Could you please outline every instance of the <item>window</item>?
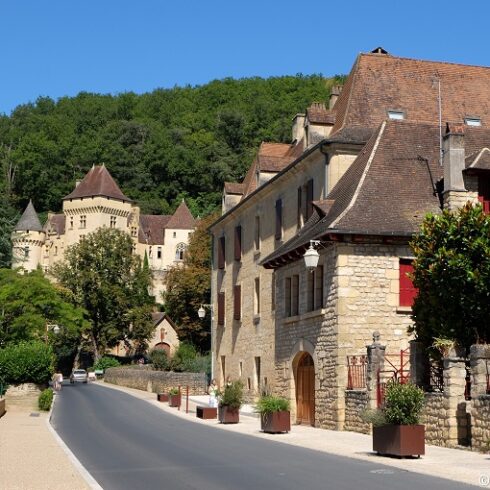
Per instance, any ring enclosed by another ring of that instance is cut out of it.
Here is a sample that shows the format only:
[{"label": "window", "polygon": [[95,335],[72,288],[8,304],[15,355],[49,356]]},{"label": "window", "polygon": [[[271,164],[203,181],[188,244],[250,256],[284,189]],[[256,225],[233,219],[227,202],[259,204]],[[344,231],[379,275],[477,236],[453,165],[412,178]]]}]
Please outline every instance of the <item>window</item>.
[{"label": "window", "polygon": [[307,182],[306,187],[306,202],[305,221],[307,221],[311,216],[313,212],[313,201],[314,183],[313,179],[311,179]]},{"label": "window", "polygon": [[291,303],[291,279],[292,278],[289,277],[285,278],[285,294],[284,292],[285,298],[285,316],[288,317],[292,316]]},{"label": "window", "polygon": [[275,214],[276,218],[275,237],[276,240],[280,240],[282,237],[283,228],[282,215],[282,200],[278,199],[275,204]]},{"label": "window", "polygon": [[234,244],[234,258],[236,261],[240,261],[242,257],[242,228],[240,225],[236,227],[235,226]]},{"label": "window", "polygon": [[408,275],[413,272],[412,259],[400,259],[399,266],[399,305],[404,306],[411,307],[414,299],[417,294],[417,291]]},{"label": "window", "polygon": [[254,315],[259,315],[260,313],[260,278],[256,277],[254,281]]},{"label": "window", "polygon": [[310,271],[312,272],[307,272],[307,311],[311,311],[315,310],[315,271]]},{"label": "window", "polygon": [[490,178],[486,178],[482,175],[478,175],[478,201],[482,204],[484,213],[486,214],[490,214]]},{"label": "window", "polygon": [[131,235],[132,237],[136,237],[137,235],[137,228],[134,226],[132,226],[131,229]]},{"label": "window", "polygon": [[319,309],[323,308],[323,297],[324,291],[323,287],[324,275],[324,270],[323,265],[318,265],[315,274],[315,309]]},{"label": "window", "polygon": [[58,254],[58,248],[56,245],[54,248],[54,255],[57,256]]},{"label": "window", "polygon": [[161,259],[162,257],[162,249],[161,247],[157,247],[157,259]]},{"label": "window", "polygon": [[271,277],[271,310],[273,311],[275,310],[276,302],[276,278],[275,271],[273,271]]},{"label": "window", "polygon": [[295,316],[299,314],[299,277],[298,275],[294,275],[293,277],[292,275],[291,290],[291,316]]},{"label": "window", "polygon": [[401,120],[405,119],[405,115],[403,111],[388,110],[388,115],[389,119],[396,120]]},{"label": "window", "polygon": [[241,378],[243,375],[243,361],[239,361],[239,377]]},{"label": "window", "polygon": [[30,250],[28,246],[27,245],[24,249],[24,256],[25,258],[29,258],[29,256]]},{"label": "window", "polygon": [[260,250],[261,243],[260,236],[260,217],[256,215],[255,219],[254,236],[254,243],[255,249],[256,251]]},{"label": "window", "polygon": [[258,391],[260,389],[261,369],[261,359],[260,357],[256,357],[254,358],[255,366],[255,387]]},{"label": "window", "polygon": [[149,258],[152,258],[152,246],[149,246],[149,250],[148,254]]},{"label": "window", "polygon": [[217,324],[220,326],[224,326],[225,312],[225,292],[222,292],[218,293],[218,315]]},{"label": "window", "polygon": [[481,126],[481,119],[476,117],[466,117],[464,120],[466,125],[470,126],[474,126],[478,127]]},{"label": "window", "polygon": [[86,217],[87,216],[84,215],[80,216],[80,227],[81,229],[85,229],[86,227]]},{"label": "window", "polygon": [[111,216],[110,219],[110,228],[115,228],[116,226],[117,220],[116,216]]},{"label": "window", "polygon": [[70,216],[70,229],[73,229],[74,224],[74,220],[73,216]]},{"label": "window", "polygon": [[176,248],[175,260],[180,261],[182,261],[184,258],[184,254],[186,247],[185,243],[179,243]]},{"label": "window", "polygon": [[219,238],[218,247],[218,268],[220,269],[224,269],[225,267],[225,255],[226,243],[225,236],[223,236]]},{"label": "window", "polygon": [[240,320],[241,318],[241,285],[235,285],[234,288],[234,319],[236,320]]}]

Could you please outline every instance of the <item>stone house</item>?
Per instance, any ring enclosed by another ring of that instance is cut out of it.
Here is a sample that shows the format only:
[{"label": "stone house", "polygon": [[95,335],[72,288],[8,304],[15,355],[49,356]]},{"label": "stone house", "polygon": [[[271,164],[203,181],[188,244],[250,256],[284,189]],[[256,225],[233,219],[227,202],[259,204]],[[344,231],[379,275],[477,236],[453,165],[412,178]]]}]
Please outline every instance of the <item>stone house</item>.
[{"label": "stone house", "polygon": [[115,228],[122,230],[130,235],[134,244],[134,252],[142,258],[147,257],[153,278],[152,292],[157,302],[162,302],[165,273],[168,267],[181,262],[187,246],[189,237],[195,227],[195,220],[183,200],[173,215],[145,215],[140,213],[140,208],[122,192],[104,165],[93,167],[77,185],[73,191],[63,199],[62,212],[58,214],[49,213],[46,223],[42,226],[31,201],[12,232],[13,254],[12,267],[30,271],[40,266],[46,273],[54,263],[63,259],[66,248],[77,243],[85,235],[102,227]]},{"label": "stone house", "polygon": [[[489,203],[489,129],[490,69],[399,58],[379,49],[358,57],[342,89],[333,90],[329,109],[317,104],[293,121],[293,144],[280,146],[284,150],[273,169],[268,160],[270,144],[263,144],[242,184],[225,184],[222,216],[210,227],[213,237],[212,301],[214,309],[212,332],[214,376],[223,381],[226,376],[243,379],[253,395],[266,383],[291,400],[295,422],[342,430],[345,426],[345,392],[347,385],[347,355],[362,355],[376,330],[389,351],[397,352],[408,347],[411,304],[415,292],[407,276],[412,259],[409,242],[427,212],[439,213],[443,206],[453,208],[469,200]],[[319,254],[319,263],[312,273],[306,268],[302,257],[310,247]]]}]

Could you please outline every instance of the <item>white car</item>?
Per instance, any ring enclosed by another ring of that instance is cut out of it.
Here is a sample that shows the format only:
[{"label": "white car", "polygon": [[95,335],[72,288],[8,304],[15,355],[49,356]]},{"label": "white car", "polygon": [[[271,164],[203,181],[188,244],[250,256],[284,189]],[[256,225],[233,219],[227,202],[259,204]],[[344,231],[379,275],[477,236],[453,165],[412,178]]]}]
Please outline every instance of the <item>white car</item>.
[{"label": "white car", "polygon": [[73,370],[70,376],[70,383],[73,384],[76,382],[80,382],[87,383],[87,379],[88,379],[86,370],[80,369],[77,369]]}]

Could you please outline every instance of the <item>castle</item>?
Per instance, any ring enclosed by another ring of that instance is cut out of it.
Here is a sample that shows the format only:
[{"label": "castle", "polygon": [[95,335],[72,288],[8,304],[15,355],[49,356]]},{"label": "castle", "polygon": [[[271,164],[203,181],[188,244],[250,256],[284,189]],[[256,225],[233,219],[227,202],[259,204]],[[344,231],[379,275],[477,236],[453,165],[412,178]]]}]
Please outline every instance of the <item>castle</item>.
[{"label": "castle", "polygon": [[52,265],[63,259],[67,247],[78,243],[82,237],[102,227],[115,228],[122,230],[129,234],[134,242],[133,251],[143,259],[146,253],[153,280],[151,293],[157,302],[162,302],[162,294],[165,288],[164,283],[165,274],[168,267],[182,261],[189,238],[195,227],[195,220],[183,200],[173,215],[145,215],[140,213],[140,209],[131,199],[124,195],[104,165],[93,167],[77,185],[71,193],[63,198],[62,212],[58,214],[49,213],[46,223],[42,225],[32,203],[28,205],[12,233],[12,267],[21,269],[28,272],[40,267],[47,273]]}]

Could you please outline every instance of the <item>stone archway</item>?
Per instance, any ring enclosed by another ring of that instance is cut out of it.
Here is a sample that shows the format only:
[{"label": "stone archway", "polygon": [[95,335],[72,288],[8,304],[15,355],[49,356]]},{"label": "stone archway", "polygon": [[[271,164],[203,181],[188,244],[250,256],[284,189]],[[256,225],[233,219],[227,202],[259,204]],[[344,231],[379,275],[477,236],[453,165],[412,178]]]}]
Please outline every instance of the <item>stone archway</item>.
[{"label": "stone archway", "polygon": [[168,355],[166,356],[170,356],[170,346],[168,343],[164,342],[158,342],[154,347],[155,350],[162,350]]}]

